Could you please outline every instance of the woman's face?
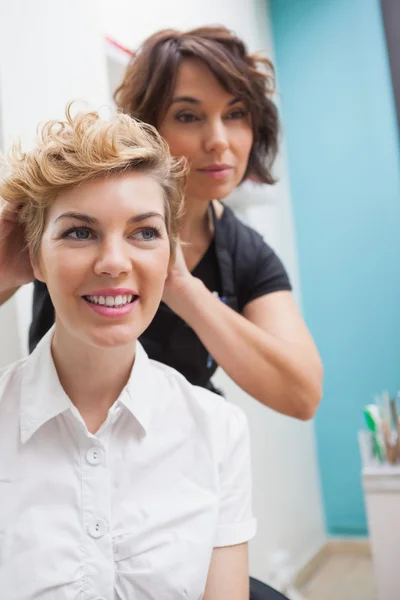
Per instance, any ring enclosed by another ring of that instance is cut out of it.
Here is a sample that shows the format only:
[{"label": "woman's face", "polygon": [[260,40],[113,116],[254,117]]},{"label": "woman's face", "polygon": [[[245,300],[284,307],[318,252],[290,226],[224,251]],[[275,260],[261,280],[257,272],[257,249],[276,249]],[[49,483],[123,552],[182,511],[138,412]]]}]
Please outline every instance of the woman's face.
[{"label": "woman's face", "polygon": [[171,105],[159,126],[159,131],[168,143],[174,156],[184,156],[189,160],[190,170],[186,191],[186,200],[200,200],[207,201],[226,197],[241,181],[246,171],[253,140],[251,117],[243,102],[224,90],[212,73],[202,62],[196,59],[185,59],[180,67]]},{"label": "woman's face", "polygon": [[170,249],[165,219],[163,190],[155,179],[143,173],[131,172],[83,183],[75,188],[61,192],[47,212],[44,232],[38,257],[33,259],[35,276],[46,283],[56,312],[56,326],[62,328],[74,337],[99,347],[115,347],[131,343],[141,335],[153,318],[161,300],[169,263]]}]

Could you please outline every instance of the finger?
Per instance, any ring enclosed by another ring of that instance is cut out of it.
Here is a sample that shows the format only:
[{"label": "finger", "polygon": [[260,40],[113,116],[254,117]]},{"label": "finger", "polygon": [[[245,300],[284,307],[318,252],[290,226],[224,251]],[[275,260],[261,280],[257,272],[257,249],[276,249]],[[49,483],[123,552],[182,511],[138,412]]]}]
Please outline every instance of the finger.
[{"label": "finger", "polygon": [[15,223],[17,222],[17,213],[16,209],[12,207],[8,202],[7,204],[6,204],[2,206],[0,204],[0,220],[9,221]]},{"label": "finger", "polygon": [[11,220],[12,219],[5,218],[0,215],[0,240],[2,236],[6,236],[15,229],[16,225],[15,221]]}]

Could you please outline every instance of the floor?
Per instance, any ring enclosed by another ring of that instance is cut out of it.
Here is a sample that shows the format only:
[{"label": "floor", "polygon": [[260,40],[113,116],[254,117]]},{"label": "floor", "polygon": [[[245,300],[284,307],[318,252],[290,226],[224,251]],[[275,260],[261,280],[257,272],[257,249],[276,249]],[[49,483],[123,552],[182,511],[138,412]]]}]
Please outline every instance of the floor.
[{"label": "floor", "polygon": [[377,600],[374,588],[371,557],[354,554],[340,554],[328,556],[316,570],[311,577],[299,590],[306,600]]}]

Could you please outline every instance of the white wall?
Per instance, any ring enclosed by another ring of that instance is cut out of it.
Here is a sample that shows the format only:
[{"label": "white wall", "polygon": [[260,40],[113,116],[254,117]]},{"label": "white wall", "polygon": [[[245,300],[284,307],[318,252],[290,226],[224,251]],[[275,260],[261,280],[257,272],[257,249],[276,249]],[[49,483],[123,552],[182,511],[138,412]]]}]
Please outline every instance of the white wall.
[{"label": "white wall", "polygon": [[185,0],[170,0],[166,2],[159,0],[148,0],[144,3],[139,3],[132,0],[99,0],[98,4],[101,9],[105,32],[127,47],[132,48],[157,30],[167,28],[186,29],[202,25],[221,24],[235,29],[247,41],[252,49],[266,48],[266,39],[264,27],[266,20],[265,3],[261,0],[205,0],[189,2]]},{"label": "white wall", "polygon": [[[249,419],[251,432],[254,481],[254,505],[259,524],[258,535],[250,544],[250,565],[252,574],[261,579],[268,580],[270,560],[274,553],[282,549],[288,552],[295,568],[302,566],[324,543],[325,539],[313,423],[301,423],[277,414],[265,408],[241,391],[222,371],[216,375],[216,383],[226,391],[229,400],[243,407]],[[149,35],[162,28],[184,29],[207,24],[223,24],[235,30],[247,43],[251,50],[265,49],[268,56],[273,57],[266,0],[202,0],[190,3],[185,0],[149,0],[139,5],[131,0],[101,0],[104,33],[128,48],[134,49]],[[295,290],[295,296],[300,304],[300,291],[289,187],[284,156],[280,155],[275,168],[280,183],[273,187],[257,187],[247,183],[232,196],[232,203],[242,218],[261,232],[282,258],[290,274]],[[126,55],[110,47],[107,52],[112,87],[122,76]]]},{"label": "white wall", "polygon": [[[103,47],[103,37],[98,18],[96,0],[36,0],[30,3],[25,0],[0,1],[0,94],[2,147],[6,149],[17,136],[21,136],[24,144],[29,145],[34,138],[38,122],[46,119],[62,117],[67,101],[74,99],[84,99],[96,106],[108,101],[108,82]],[[0,309],[0,365],[16,359],[18,355],[25,354],[27,349],[27,332],[31,315],[31,286],[25,286],[8,304]]]},{"label": "white wall", "polygon": [[[17,335],[11,334],[11,330],[17,332],[17,311],[15,302],[9,300],[0,310],[0,369],[11,362],[17,360],[20,355]],[[0,98],[0,152],[3,152],[3,126],[1,106],[1,96]],[[0,91],[1,89],[1,80],[0,82]]]}]

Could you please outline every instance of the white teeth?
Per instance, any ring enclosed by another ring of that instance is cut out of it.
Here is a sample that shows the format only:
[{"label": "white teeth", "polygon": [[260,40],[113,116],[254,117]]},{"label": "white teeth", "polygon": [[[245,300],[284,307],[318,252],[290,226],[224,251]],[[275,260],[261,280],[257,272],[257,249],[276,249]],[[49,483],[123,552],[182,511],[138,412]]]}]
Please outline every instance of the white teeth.
[{"label": "white teeth", "polygon": [[125,305],[132,302],[133,298],[132,293],[127,295],[119,295],[115,297],[111,296],[86,296],[88,301],[94,304],[104,305],[108,307],[117,307]]}]

